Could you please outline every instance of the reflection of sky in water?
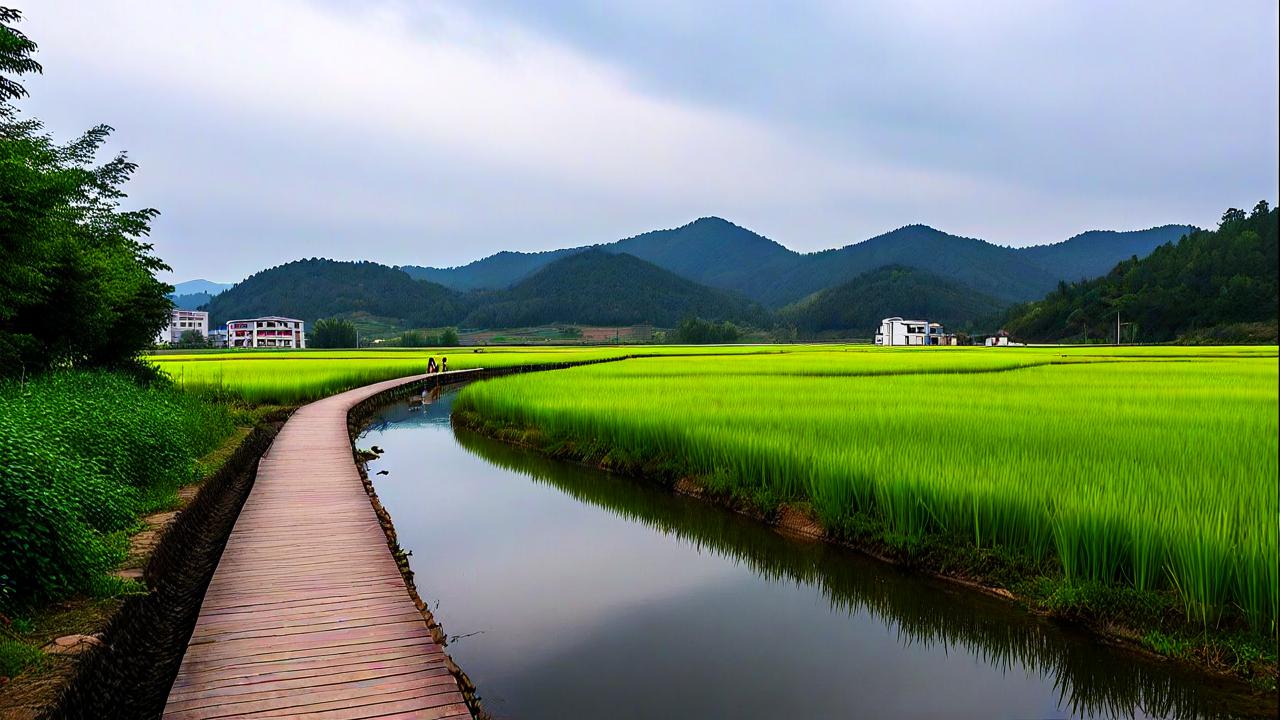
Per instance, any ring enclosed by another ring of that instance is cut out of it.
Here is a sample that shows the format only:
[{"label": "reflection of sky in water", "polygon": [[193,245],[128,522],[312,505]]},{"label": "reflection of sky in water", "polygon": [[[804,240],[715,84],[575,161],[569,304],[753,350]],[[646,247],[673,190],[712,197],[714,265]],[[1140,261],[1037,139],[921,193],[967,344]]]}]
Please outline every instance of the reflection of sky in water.
[{"label": "reflection of sky in water", "polygon": [[[1080,666],[1089,683],[1111,683],[1130,662],[997,603],[901,573],[827,546],[785,540],[771,531],[700,503],[574,466],[559,465],[495,444],[485,453],[497,461],[538,463],[537,474],[556,473],[561,489],[492,463],[460,446],[447,423],[451,394],[423,410],[398,406],[383,413],[393,423],[375,428],[359,444],[384,448],[384,457],[371,464],[379,494],[394,518],[401,545],[416,553],[411,561],[423,599],[440,601],[439,618],[451,635],[479,634],[455,640],[449,650],[478,685],[489,711],[509,717],[771,717],[1072,717],[1072,699],[1062,700],[1054,675],[964,639],[965,630],[947,631],[947,623],[984,626],[980,634],[1017,637],[1035,647],[1063,645],[1063,666]],[[568,494],[570,488],[606,488],[639,504],[623,510],[646,518],[639,523]],[[910,631],[903,618],[924,618],[962,641],[939,642]],[[659,529],[663,523],[684,521],[715,526],[695,540]],[[772,562],[791,569],[770,579],[751,567]],[[1111,699],[1131,691],[1105,687],[1089,689]],[[861,588],[831,603],[850,581]],[[705,538],[722,538],[738,549],[733,553]],[[1139,683],[1177,684],[1177,680],[1143,677]],[[816,575],[822,586],[791,578]],[[741,555],[766,559],[747,564]],[[856,591],[877,600],[856,599]]]}]

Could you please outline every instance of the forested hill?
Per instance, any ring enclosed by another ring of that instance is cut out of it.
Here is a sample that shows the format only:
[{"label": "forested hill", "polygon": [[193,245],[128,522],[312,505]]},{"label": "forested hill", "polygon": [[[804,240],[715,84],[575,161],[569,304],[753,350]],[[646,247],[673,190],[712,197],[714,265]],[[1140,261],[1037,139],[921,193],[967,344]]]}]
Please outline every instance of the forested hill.
[{"label": "forested hill", "polygon": [[259,272],[212,298],[208,305],[211,323],[216,326],[230,319],[271,315],[279,315],[311,321],[347,313],[363,311],[373,315],[400,319],[412,327],[436,327],[455,324],[471,309],[472,298],[441,285],[414,279],[400,270],[370,262],[344,262],[322,259],[296,261]]},{"label": "forested hill", "polygon": [[438,283],[457,290],[504,289],[560,258],[580,252],[587,248],[573,248],[532,253],[504,251],[460,267],[450,268],[439,268],[408,265],[399,268],[412,277]]},{"label": "forested hill", "polygon": [[1062,280],[1076,280],[1104,273],[1117,262],[1136,254],[1140,256],[1185,232],[1186,226],[1169,226],[1125,233],[1093,231],[1047,247],[1018,249],[1003,247],[978,239],[955,236],[924,225],[910,225],[850,246],[805,255],[718,217],[706,217],[674,229],[649,232],[612,243],[536,253],[503,252],[460,267],[442,269],[404,266],[407,273],[461,290],[508,288],[550,263],[593,248],[610,252],[625,252],[701,284],[740,293],[770,307],[780,307],[884,265],[914,266],[972,287],[980,292],[1012,302],[1039,298]]},{"label": "forested hill", "polygon": [[871,337],[884,317],[897,316],[928,319],[940,322],[950,330],[962,329],[966,324],[999,312],[1007,303],[922,270],[901,266],[887,266],[865,273],[844,284],[823,290],[799,302],[779,310],[777,314],[779,322],[794,327],[805,335],[832,333],[847,337]]},{"label": "forested hill", "polygon": [[1094,230],[1082,233],[1060,243],[1019,248],[1016,252],[1062,280],[1077,281],[1099,277],[1110,271],[1119,260],[1134,257],[1145,257],[1161,245],[1178,240],[1196,228],[1186,225],[1166,225],[1145,230],[1123,232]]},{"label": "forested hill", "polygon": [[910,225],[854,245],[804,256],[800,266],[769,288],[770,294],[764,301],[770,304],[788,303],[822,289],[846,282],[873,269],[889,265],[915,267],[1009,302],[1039,297],[1054,285],[1056,278],[1039,266],[1019,256],[1016,251],[977,239],[954,236],[925,225]]},{"label": "forested hill", "polygon": [[762,276],[786,272],[794,268],[801,255],[769,239],[717,217],[706,217],[677,228],[652,231],[611,243],[532,253],[504,251],[463,266],[442,269],[416,266],[402,266],[413,277],[431,280],[456,289],[505,289],[528,277],[541,268],[567,256],[593,250],[628,254],[705,285],[739,291],[749,295]]},{"label": "forested hill", "polygon": [[759,325],[767,323],[768,313],[751,301],[731,293],[703,286],[633,256],[596,250],[588,250],[558,259],[508,290],[487,295],[485,301],[467,316],[464,324],[469,327],[515,327],[560,322],[593,325],[623,325],[647,323],[665,327],[675,326],[682,318],[693,315],[712,320],[731,320]]},{"label": "forested hill", "polygon": [[1250,214],[1234,209],[1228,211],[1216,231],[1195,230],[1178,242],[1157,247],[1147,258],[1124,260],[1105,276],[1090,281],[1061,285],[1042,300],[1013,308],[1004,319],[1004,328],[1020,339],[1035,341],[1113,339],[1117,311],[1123,323],[1133,323],[1121,332],[1125,341],[1156,342],[1184,337],[1235,341],[1248,340],[1276,342],[1278,290],[1277,211],[1260,202]]}]

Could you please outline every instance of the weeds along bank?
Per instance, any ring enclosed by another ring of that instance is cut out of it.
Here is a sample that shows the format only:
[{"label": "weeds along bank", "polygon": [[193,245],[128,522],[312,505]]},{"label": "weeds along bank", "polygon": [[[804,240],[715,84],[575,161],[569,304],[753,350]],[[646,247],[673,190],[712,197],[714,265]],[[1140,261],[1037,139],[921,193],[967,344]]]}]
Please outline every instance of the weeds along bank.
[{"label": "weeds along bank", "polygon": [[369,350],[281,351],[233,351],[156,355],[149,358],[181,388],[209,397],[258,403],[301,404],[359,386],[424,372],[429,358],[448,357],[448,369],[492,368],[616,358],[637,354],[766,353],[805,351],[804,346],[630,346],[583,348],[479,348],[469,347]]},{"label": "weeds along bank", "polygon": [[51,373],[23,383],[14,380],[0,381],[0,558],[0,613],[13,617],[47,602],[78,594],[95,595],[115,593],[121,581],[108,574],[126,557],[129,531],[136,529],[140,515],[173,505],[178,487],[197,479],[197,459],[219,445],[234,429],[228,410],[161,383],[145,388],[127,376],[106,372],[70,371]]},{"label": "weeds along bank", "polygon": [[1277,572],[1277,365],[1275,348],[1086,348],[1058,349],[835,351],[773,356],[644,359],[486,381],[464,389],[454,407],[469,420],[536,431],[547,449],[572,443],[576,452],[622,466],[648,466],[672,476],[694,475],[712,490],[749,498],[767,511],[781,502],[807,502],[832,534],[855,536],[870,518],[907,546],[925,537],[956,538],[971,546],[1008,549],[1074,583],[1094,582],[1174,596],[1188,621],[1212,627],[1240,625],[1275,641],[1280,594]]}]

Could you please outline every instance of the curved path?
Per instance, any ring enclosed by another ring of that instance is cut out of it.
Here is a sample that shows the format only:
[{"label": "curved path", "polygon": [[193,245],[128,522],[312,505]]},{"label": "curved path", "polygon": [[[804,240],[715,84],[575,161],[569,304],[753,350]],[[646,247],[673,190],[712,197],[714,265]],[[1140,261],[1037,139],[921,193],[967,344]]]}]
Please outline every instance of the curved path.
[{"label": "curved path", "polygon": [[360,387],[304,406],[290,417],[259,464],[255,483],[236,522],[204,598],[200,614],[167,701],[163,718],[303,717],[310,718],[471,718],[441,647],[435,643],[408,592],[355,465],[347,424],[348,410],[368,397],[427,376],[418,375]]}]

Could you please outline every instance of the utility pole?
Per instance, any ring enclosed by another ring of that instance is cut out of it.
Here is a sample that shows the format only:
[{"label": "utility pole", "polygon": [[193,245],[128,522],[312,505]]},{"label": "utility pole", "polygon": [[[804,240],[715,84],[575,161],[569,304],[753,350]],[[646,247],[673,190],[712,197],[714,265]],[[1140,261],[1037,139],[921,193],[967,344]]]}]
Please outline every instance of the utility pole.
[{"label": "utility pole", "polygon": [[1115,344],[1118,345],[1120,344],[1120,336],[1121,328],[1120,313],[1121,312],[1117,311],[1116,318],[1116,339]]}]

